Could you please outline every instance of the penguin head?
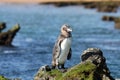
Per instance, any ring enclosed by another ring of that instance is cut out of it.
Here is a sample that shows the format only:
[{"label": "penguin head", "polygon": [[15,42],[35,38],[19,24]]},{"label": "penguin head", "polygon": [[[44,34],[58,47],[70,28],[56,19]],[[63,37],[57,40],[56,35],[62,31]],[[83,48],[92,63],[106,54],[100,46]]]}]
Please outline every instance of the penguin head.
[{"label": "penguin head", "polygon": [[64,24],[61,28],[61,32],[64,33],[68,33],[72,32],[72,28],[67,24]]},{"label": "penguin head", "polygon": [[72,31],[71,27],[67,24],[64,24],[61,28],[61,34],[66,37],[71,37],[71,33]]}]

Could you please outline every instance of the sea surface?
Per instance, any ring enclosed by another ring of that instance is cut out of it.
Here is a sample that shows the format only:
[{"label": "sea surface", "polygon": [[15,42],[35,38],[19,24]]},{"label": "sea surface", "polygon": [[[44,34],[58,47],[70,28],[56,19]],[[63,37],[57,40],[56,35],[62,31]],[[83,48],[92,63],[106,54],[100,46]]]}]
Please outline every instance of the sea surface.
[{"label": "sea surface", "polygon": [[19,23],[21,27],[20,31],[17,34],[12,43],[15,47],[10,47],[0,46],[0,75],[3,75],[10,78],[15,78],[17,77],[22,79],[23,80],[33,80],[34,76],[37,72],[40,67],[40,66],[47,65],[51,65],[52,55],[52,50],[55,42],[60,32],[60,29],[63,24],[70,24],[73,30],[72,35],[73,38],[72,43],[72,58],[71,60],[66,62],[65,67],[70,67],[75,65],[79,63],[81,60],[80,55],[81,57],[82,52],[88,48],[100,48],[103,52],[104,57],[105,55],[107,65],[111,72],[111,75],[115,78],[120,78],[120,30],[114,28],[114,22],[112,22],[102,21],[102,17],[103,15],[107,15],[120,16],[120,10],[119,8],[117,13],[105,13],[99,12],[98,13],[96,9],[86,9],[82,6],[75,6],[61,7],[59,8],[52,5],[47,5],[27,4],[2,4],[1,2],[0,7],[0,22],[6,22],[7,24],[7,28],[3,31],[6,31],[12,27],[17,23]]}]

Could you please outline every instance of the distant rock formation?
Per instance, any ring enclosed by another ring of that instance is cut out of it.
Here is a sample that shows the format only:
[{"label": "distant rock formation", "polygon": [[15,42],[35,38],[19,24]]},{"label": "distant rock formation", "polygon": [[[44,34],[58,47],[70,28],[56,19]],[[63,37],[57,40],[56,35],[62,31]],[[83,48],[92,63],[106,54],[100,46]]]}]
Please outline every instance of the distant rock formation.
[{"label": "distant rock formation", "polygon": [[20,28],[19,24],[17,24],[6,32],[2,32],[2,30],[6,28],[6,23],[2,22],[4,23],[0,23],[0,46],[5,46],[3,45],[8,46],[12,46],[12,42],[16,34],[19,30]]},{"label": "distant rock formation", "polygon": [[39,4],[52,4],[56,6],[57,7],[62,7],[69,6],[78,5],[82,5],[86,7],[84,8],[95,8],[98,10],[96,11],[103,12],[117,12],[117,10],[120,5],[120,1],[99,1],[101,2],[93,1],[83,1],[71,2],[73,1],[69,2],[71,1],[68,1],[64,2],[44,2]]},{"label": "distant rock formation", "polygon": [[34,80],[115,80],[110,74],[110,72],[106,64],[106,60],[101,50],[96,48],[89,48],[83,52],[81,56],[82,61],[78,64],[68,69],[63,70],[62,68],[62,70],[52,69],[47,65],[46,66],[42,66],[37,73],[34,78]]},{"label": "distant rock formation", "polygon": [[115,23],[115,27],[116,29],[120,29],[120,17],[108,16],[103,16],[102,19],[104,21],[114,21]]}]

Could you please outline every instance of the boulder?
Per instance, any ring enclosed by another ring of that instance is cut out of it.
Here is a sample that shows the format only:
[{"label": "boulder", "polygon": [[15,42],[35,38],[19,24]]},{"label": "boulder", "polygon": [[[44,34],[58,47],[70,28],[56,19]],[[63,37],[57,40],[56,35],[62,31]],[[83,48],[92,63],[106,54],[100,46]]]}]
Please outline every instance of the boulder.
[{"label": "boulder", "polygon": [[[10,29],[6,32],[1,32],[0,35],[0,47],[2,45],[3,47],[3,45],[7,46],[11,46],[12,44],[12,42],[16,34],[19,30],[20,28],[19,24],[16,24],[15,26]],[[2,23],[1,28],[2,26],[5,27],[5,24],[3,24]],[[2,28],[1,29],[2,31]]]},{"label": "boulder", "polygon": [[111,77],[110,72],[107,66],[105,57],[103,55],[102,51],[100,49],[96,48],[89,48],[83,52],[81,58],[83,63],[84,62],[89,61],[95,65],[96,65],[96,67],[97,73],[100,73],[95,75],[97,76],[96,77],[100,79],[101,80],[115,80]]},{"label": "boulder", "polygon": [[105,21],[115,21],[116,18],[113,16],[106,16],[106,15],[102,17],[102,20]]},{"label": "boulder", "polygon": [[107,67],[105,57],[103,55],[102,51],[100,49],[94,48],[89,48],[83,52],[81,56],[81,59],[82,61],[76,65],[68,69],[62,70],[64,69],[60,70],[56,69],[51,69],[48,65],[46,66],[42,66],[37,73],[34,78],[34,80],[114,80],[110,74],[110,72],[108,68]]}]

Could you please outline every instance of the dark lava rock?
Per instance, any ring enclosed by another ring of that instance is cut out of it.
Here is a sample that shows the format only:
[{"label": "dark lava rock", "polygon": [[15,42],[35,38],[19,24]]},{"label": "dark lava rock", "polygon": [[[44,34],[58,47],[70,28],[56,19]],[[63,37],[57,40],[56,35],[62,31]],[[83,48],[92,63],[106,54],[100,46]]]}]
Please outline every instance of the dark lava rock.
[{"label": "dark lava rock", "polygon": [[96,67],[97,73],[95,74],[98,79],[101,80],[114,80],[110,74],[110,72],[107,66],[105,57],[103,55],[102,51],[100,49],[96,48],[89,48],[83,52],[81,58],[83,63],[84,62],[89,61],[96,65]]},{"label": "dark lava rock", "polygon": [[[16,25],[10,29],[6,32],[1,32],[0,35],[0,46],[12,46],[12,42],[16,34],[19,30],[20,28],[19,24]],[[0,26],[3,27],[1,26],[5,27],[5,23]],[[2,27],[1,30],[3,29]]]}]

